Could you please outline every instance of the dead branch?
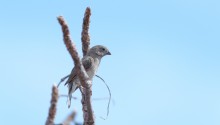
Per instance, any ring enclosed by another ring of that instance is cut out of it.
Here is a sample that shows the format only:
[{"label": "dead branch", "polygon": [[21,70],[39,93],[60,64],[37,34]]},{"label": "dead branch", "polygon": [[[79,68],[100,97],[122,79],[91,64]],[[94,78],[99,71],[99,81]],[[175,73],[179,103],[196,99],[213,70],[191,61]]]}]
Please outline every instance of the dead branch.
[{"label": "dead branch", "polygon": [[91,102],[91,97],[92,93],[91,89],[92,81],[90,81],[88,76],[86,72],[78,55],[78,53],[76,49],[74,44],[72,42],[70,38],[70,35],[68,27],[62,16],[60,16],[59,15],[58,20],[62,28],[64,40],[65,45],[71,56],[74,61],[75,66],[80,82],[82,86],[80,88],[82,95],[82,103],[83,109],[84,125],[94,125],[94,119],[92,107]]},{"label": "dead branch", "polygon": [[[79,55],[74,44],[73,44],[71,39],[70,36],[69,28],[68,27],[62,16],[60,16],[59,15],[58,20],[62,28],[64,41],[65,44],[67,49],[71,56],[74,61],[75,67],[77,71],[77,73],[80,79],[80,81],[83,87],[89,88],[88,84],[86,84],[87,80],[89,83],[89,78],[86,72],[85,71],[85,70],[79,57]],[[82,83],[81,81],[82,79]],[[91,84],[91,81],[90,82]]]},{"label": "dead branch", "polygon": [[89,7],[87,7],[84,15],[82,29],[81,37],[82,47],[83,55],[84,57],[87,53],[89,49],[90,42],[89,29],[89,25],[90,21],[91,11]]},{"label": "dead branch", "polygon": [[58,90],[56,86],[54,85],[53,84],[52,91],[52,96],[50,104],[51,103],[49,110],[48,118],[47,119],[45,125],[53,125],[54,124],[54,120],[56,113],[56,109],[58,98]]}]

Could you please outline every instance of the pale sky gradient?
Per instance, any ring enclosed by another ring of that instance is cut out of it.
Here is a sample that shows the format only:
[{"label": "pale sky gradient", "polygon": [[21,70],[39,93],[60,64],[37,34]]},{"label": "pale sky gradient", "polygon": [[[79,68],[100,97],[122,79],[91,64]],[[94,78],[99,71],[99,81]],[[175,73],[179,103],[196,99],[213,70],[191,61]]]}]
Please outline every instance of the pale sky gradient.
[{"label": "pale sky gradient", "polygon": [[[47,116],[52,85],[57,82],[64,76],[70,73],[73,63],[63,43],[61,28],[57,21],[56,17],[62,15],[68,23],[71,32],[71,36],[81,54],[81,28],[84,11],[87,6],[90,6],[92,11],[90,32],[92,45],[102,44],[108,47],[112,54],[103,59],[97,74],[102,76],[108,84],[111,89],[114,102],[110,106],[110,111],[109,118],[105,121],[99,118],[101,116],[105,117],[106,111],[107,101],[93,101],[94,111],[96,118],[97,125],[212,125],[220,125],[220,0],[147,0],[127,1],[123,0],[119,1],[115,0],[106,1],[76,0],[19,0],[15,1],[9,0],[5,1],[1,0],[0,3],[0,60],[0,74],[1,78],[0,97],[0,124],[15,125],[44,125]],[[71,109],[67,109],[66,98],[60,98],[57,109],[56,123],[61,122],[74,109],[78,112],[77,121],[82,123],[82,113],[80,100],[73,100]],[[94,78],[93,93],[93,98],[102,97],[108,97],[108,92],[104,85],[98,78]],[[61,85],[60,90],[60,94],[66,94],[67,90],[65,86]],[[78,90],[74,95],[81,98]]]}]

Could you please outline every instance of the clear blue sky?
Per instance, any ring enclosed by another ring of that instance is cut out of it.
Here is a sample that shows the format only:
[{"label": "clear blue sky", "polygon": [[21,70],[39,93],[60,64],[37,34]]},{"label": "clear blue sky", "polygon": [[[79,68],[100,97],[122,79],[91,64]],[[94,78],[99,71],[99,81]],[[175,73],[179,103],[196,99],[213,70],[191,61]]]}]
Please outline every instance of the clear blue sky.
[{"label": "clear blue sky", "polygon": [[[128,125],[220,125],[220,119],[220,22],[220,0],[139,0],[135,1],[115,0],[104,1],[76,0],[38,0],[32,1],[28,0],[6,1],[1,0],[0,5],[0,74],[1,78],[0,97],[0,123],[11,125],[43,125],[47,116],[52,85],[57,82],[64,76],[70,73],[73,63],[63,43],[61,29],[56,19],[57,16],[63,15],[69,25],[72,38],[75,42],[79,51],[81,52],[81,40],[80,42],[82,20],[85,8],[90,5],[92,12],[90,32],[92,46],[99,44],[107,46],[113,55],[103,59],[99,69],[98,74],[103,77],[110,87],[114,101],[111,105],[109,118],[105,121],[99,118],[101,116],[105,117],[107,101],[93,101],[94,111],[96,118],[97,125],[117,125],[121,124]],[[60,122],[74,109],[78,112],[77,121],[82,121],[82,117],[80,100],[73,100],[71,109],[67,109],[66,98],[60,98],[58,105],[58,110],[56,118],[56,123]],[[95,78],[93,88],[93,97],[108,97],[108,92],[104,85],[99,79]],[[62,95],[67,93],[66,87],[62,85],[59,90]],[[74,95],[81,99],[80,93],[76,92]]]}]

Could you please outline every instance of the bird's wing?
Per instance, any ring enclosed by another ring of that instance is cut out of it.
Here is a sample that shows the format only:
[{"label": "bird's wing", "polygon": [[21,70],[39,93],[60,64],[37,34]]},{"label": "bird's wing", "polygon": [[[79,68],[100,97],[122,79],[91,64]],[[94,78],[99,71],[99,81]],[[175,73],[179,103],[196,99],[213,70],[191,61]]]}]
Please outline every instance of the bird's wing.
[{"label": "bird's wing", "polygon": [[82,63],[86,71],[91,68],[93,63],[94,63],[94,59],[93,58],[89,56],[85,56],[82,60]]},{"label": "bird's wing", "polygon": [[[91,68],[93,62],[94,62],[93,58],[89,56],[85,56],[82,60],[82,63],[86,71]],[[75,69],[76,68],[73,68],[69,77],[66,83],[65,84],[65,85],[69,83],[72,83],[76,77],[77,73]]]},{"label": "bird's wing", "polygon": [[77,75],[75,68],[73,68],[69,77],[65,84],[65,85],[69,83],[73,83],[72,82],[76,77],[76,73]]}]

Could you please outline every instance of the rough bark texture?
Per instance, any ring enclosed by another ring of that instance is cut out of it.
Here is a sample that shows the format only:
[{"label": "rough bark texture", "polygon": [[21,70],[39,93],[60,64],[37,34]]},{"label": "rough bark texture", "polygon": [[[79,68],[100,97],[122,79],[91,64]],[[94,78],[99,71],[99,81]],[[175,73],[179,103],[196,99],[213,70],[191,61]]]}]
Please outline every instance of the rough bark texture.
[{"label": "rough bark texture", "polygon": [[81,38],[82,46],[83,56],[85,56],[89,49],[90,42],[89,29],[89,25],[90,21],[91,11],[89,7],[87,7],[84,15],[82,29]]},{"label": "rough bark texture", "polygon": [[77,51],[74,44],[72,42],[70,37],[70,33],[67,25],[62,16],[61,16],[57,18],[62,28],[64,41],[65,45],[71,56],[74,61],[75,67],[82,86],[80,89],[82,94],[82,103],[83,109],[84,125],[94,125],[94,119],[92,107],[91,102],[91,96],[92,94],[91,89],[92,81],[90,81],[88,76],[84,68],[80,59]]},{"label": "rough bark texture", "polygon": [[54,120],[56,113],[56,109],[58,98],[58,90],[56,86],[54,85],[52,88],[52,92],[51,105],[50,105],[48,117],[46,121],[45,125],[54,125]]}]

